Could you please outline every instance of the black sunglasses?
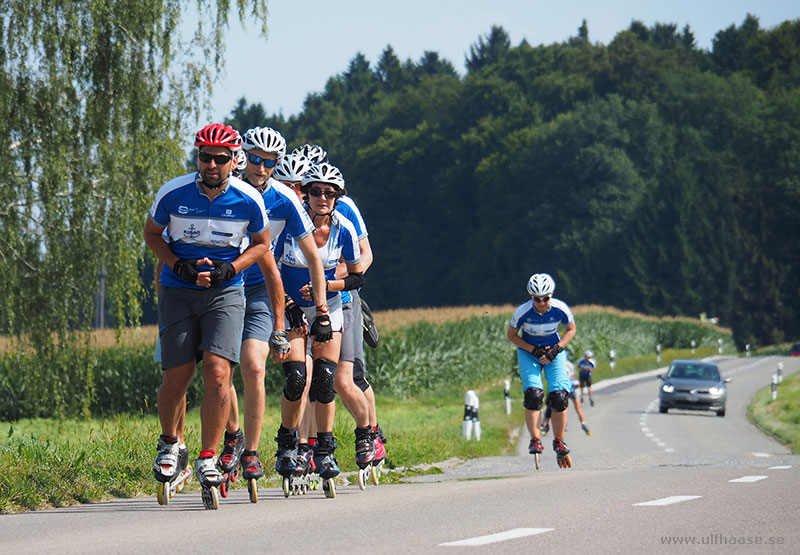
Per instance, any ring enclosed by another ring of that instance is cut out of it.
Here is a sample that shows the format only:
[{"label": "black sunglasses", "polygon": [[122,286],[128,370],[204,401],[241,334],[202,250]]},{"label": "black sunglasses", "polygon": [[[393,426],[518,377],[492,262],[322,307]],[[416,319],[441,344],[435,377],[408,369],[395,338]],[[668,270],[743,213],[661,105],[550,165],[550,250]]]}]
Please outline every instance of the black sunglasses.
[{"label": "black sunglasses", "polygon": [[226,164],[231,161],[232,157],[228,155],[221,154],[215,155],[205,152],[199,152],[198,155],[199,160],[204,163],[209,163],[213,160],[218,165],[222,165]]},{"label": "black sunglasses", "polygon": [[313,186],[309,188],[308,194],[311,196],[316,197],[324,196],[327,199],[334,199],[341,195],[339,192],[334,190],[324,190],[317,186]]},{"label": "black sunglasses", "polygon": [[268,159],[266,158],[262,158],[253,154],[248,153],[248,158],[251,163],[257,166],[263,163],[266,168],[272,168],[276,166],[277,160]]},{"label": "black sunglasses", "polygon": [[538,297],[534,296],[532,300],[536,303],[544,303],[550,300],[551,297],[547,296],[543,297]]}]

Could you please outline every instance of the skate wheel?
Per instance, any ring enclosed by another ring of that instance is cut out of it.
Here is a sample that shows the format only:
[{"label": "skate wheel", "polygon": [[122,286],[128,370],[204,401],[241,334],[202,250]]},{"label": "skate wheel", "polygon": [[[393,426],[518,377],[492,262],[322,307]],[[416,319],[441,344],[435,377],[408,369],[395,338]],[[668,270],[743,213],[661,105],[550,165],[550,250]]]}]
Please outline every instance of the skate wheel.
[{"label": "skate wheel", "polygon": [[569,455],[566,455],[565,459],[565,463],[567,468],[571,468],[572,466],[571,459]]},{"label": "skate wheel", "polygon": [[336,493],[335,490],[335,484],[333,478],[328,478],[323,481],[322,485],[324,493],[327,498],[335,498]]},{"label": "skate wheel", "polygon": [[370,471],[371,478],[373,485],[379,485],[379,477],[378,473],[379,469],[379,466],[371,466]]},{"label": "skate wheel", "polygon": [[229,478],[223,482],[219,487],[219,493],[223,498],[227,498],[229,494],[230,484],[230,478]]},{"label": "skate wheel", "polygon": [[258,503],[258,490],[257,481],[255,478],[251,478],[248,482],[248,491],[251,504],[252,503]]},{"label": "skate wheel", "polygon": [[538,470],[540,467],[539,459],[539,455],[540,454],[536,453],[534,455],[535,468]]},{"label": "skate wheel", "polygon": [[167,505],[169,501],[170,495],[170,482],[157,483],[156,494],[159,505]]},{"label": "skate wheel", "polygon": [[203,488],[202,495],[203,504],[205,509],[216,510],[219,508],[219,500],[218,491],[216,487],[212,486],[208,488]]},{"label": "skate wheel", "polygon": [[366,490],[366,481],[367,469],[358,468],[357,481],[360,490]]},{"label": "skate wheel", "polygon": [[285,498],[289,497],[291,493],[291,486],[289,478],[285,477],[283,477],[282,483],[282,487]]}]

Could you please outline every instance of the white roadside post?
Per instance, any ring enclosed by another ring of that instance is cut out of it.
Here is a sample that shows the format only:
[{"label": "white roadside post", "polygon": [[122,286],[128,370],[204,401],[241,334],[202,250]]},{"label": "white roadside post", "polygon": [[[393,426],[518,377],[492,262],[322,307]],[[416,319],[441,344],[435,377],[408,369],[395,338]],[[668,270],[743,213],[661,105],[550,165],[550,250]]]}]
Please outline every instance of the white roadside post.
[{"label": "white roadside post", "polygon": [[691,353],[694,354],[696,349],[697,343],[695,339],[692,339],[690,344],[691,346]]},{"label": "white roadside post", "polygon": [[658,364],[660,364],[661,360],[661,344],[657,344],[656,347],[656,359]]},{"label": "white roadside post", "polygon": [[510,392],[510,388],[511,382],[508,378],[504,382],[504,390],[505,410],[507,415],[511,415],[512,404],[511,406]]},{"label": "white roadside post", "polygon": [[777,395],[778,375],[774,374],[772,377],[771,387],[772,401],[776,401],[777,397]]},{"label": "white roadside post", "polygon": [[750,344],[746,344],[745,346],[746,352],[746,357],[748,357],[748,359],[751,355],[750,346]]},{"label": "white roadside post", "polygon": [[480,441],[481,432],[478,414],[479,404],[479,399],[474,390],[467,390],[465,397],[465,408],[464,417],[462,425],[462,435],[465,440],[470,440],[474,431],[476,440]]},{"label": "white roadside post", "polygon": [[718,351],[720,355],[723,354],[723,339],[721,338],[718,339],[718,344],[719,346]]},{"label": "white roadside post", "polygon": [[610,368],[614,368],[616,364],[616,351],[612,349],[609,353],[610,363]]},{"label": "white roadside post", "polygon": [[777,377],[777,382],[779,385],[782,381],[782,377],[783,363],[778,361],[778,365],[776,373]]}]

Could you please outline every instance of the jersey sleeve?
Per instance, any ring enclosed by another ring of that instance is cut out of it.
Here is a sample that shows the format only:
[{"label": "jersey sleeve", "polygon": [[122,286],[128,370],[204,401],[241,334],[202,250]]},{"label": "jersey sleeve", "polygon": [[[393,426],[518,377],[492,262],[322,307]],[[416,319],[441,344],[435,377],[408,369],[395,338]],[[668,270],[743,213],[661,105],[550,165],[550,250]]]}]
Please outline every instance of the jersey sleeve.
[{"label": "jersey sleeve", "polygon": [[509,326],[514,329],[519,329],[521,324],[520,325],[520,320],[527,310],[526,309],[526,305],[523,304],[517,308],[513,314],[509,323]]}]

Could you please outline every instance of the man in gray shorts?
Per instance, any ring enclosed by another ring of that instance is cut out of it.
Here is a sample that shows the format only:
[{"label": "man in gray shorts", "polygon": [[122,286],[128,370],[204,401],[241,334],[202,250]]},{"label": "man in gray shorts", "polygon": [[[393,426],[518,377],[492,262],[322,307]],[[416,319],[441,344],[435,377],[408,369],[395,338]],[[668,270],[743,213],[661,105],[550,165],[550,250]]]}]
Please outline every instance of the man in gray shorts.
[{"label": "man in gray shorts", "polygon": [[162,383],[158,393],[158,409],[162,430],[158,443],[158,453],[153,468],[158,482],[172,482],[186,463],[179,460],[179,425],[185,406],[184,396],[194,376],[197,359],[201,357],[205,391],[201,409],[202,445],[195,467],[197,478],[204,487],[219,486],[225,481],[216,465],[216,450],[220,442],[228,415],[232,365],[238,363],[245,306],[241,272],[269,253],[269,227],[263,199],[251,186],[232,176],[233,160],[242,143],[238,132],[223,124],[211,124],[198,131],[196,138],[198,172],[173,179],[160,188],[150,209],[144,229],[144,241],[162,263],[158,311],[163,373]]}]

